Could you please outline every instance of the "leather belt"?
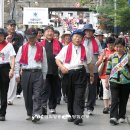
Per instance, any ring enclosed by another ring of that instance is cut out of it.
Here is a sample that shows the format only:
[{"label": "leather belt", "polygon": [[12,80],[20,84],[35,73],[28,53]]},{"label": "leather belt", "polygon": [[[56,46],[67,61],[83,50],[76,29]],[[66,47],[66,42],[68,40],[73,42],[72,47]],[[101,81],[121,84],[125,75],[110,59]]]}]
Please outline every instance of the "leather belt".
[{"label": "leather belt", "polygon": [[84,65],[81,65],[80,68],[76,69],[72,69],[68,71],[70,72],[75,71],[80,71],[84,69],[85,69]]},{"label": "leather belt", "polygon": [[23,69],[23,71],[28,72],[41,72],[43,70],[39,69]]}]

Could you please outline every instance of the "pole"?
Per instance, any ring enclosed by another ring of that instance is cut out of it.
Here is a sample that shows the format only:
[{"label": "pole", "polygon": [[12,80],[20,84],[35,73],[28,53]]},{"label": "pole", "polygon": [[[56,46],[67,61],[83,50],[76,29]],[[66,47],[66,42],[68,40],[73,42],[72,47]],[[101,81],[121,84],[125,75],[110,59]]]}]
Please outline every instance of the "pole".
[{"label": "pole", "polygon": [[115,12],[114,23],[114,33],[117,34],[117,21],[116,16],[117,16],[116,12],[117,8],[117,0],[114,0],[114,8]]},{"label": "pole", "polygon": [[4,28],[4,0],[0,0],[0,27]]},{"label": "pole", "polygon": [[100,0],[100,6],[104,5],[103,4],[103,0]]},{"label": "pole", "polygon": [[16,20],[16,1],[18,0],[11,0],[10,13],[10,19],[12,19]]},{"label": "pole", "polygon": [[32,2],[28,1],[29,5],[29,7],[31,7],[31,3]]},{"label": "pole", "polygon": [[97,14],[98,12],[99,0],[97,0],[96,3],[96,8]]}]

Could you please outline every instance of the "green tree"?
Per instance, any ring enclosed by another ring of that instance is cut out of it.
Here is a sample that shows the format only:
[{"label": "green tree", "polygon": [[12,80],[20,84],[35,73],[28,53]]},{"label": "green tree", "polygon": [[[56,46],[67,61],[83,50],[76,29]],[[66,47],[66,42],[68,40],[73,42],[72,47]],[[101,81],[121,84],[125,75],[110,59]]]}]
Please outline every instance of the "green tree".
[{"label": "green tree", "polygon": [[[117,9],[115,10],[114,6],[114,2],[115,0],[107,0],[104,5],[105,6],[99,6],[98,8],[98,12],[103,15],[105,15],[109,18],[115,20],[113,19],[116,19],[116,22],[119,27],[121,27],[121,30],[126,31],[126,32],[129,31],[130,27],[130,17],[129,19],[130,13],[130,6],[128,4],[128,0],[116,0],[116,3]],[[111,24],[115,25],[114,24],[114,20],[113,22],[113,24],[111,21]],[[106,23],[108,24],[110,22]],[[111,20],[107,20],[109,21]]]},{"label": "green tree", "polygon": [[[96,10],[99,14],[99,24],[103,25],[104,26],[106,31],[108,31],[112,32],[113,30],[114,23],[114,19],[115,15],[113,14],[115,14],[114,9],[114,5],[113,0],[108,0],[104,1],[104,4],[103,5],[99,5],[96,9]],[[100,21],[100,16],[102,18]]]},{"label": "green tree", "polygon": [[91,3],[93,0],[80,0],[81,5],[83,5]]},{"label": "green tree", "polygon": [[[117,8],[116,11],[114,5],[115,0],[101,0],[103,1],[103,5],[100,5],[100,4],[97,6],[95,6],[95,10],[100,14],[99,17],[99,18],[104,17],[101,19],[99,19],[99,23],[104,24],[107,30],[108,30],[114,26],[114,22],[116,18],[116,22],[119,27],[122,27],[120,28],[124,31],[126,31],[130,30],[130,17],[129,19],[130,13],[130,6],[128,4],[128,0],[116,0],[116,4]],[[91,3],[91,0],[81,0],[81,2],[85,4],[85,3],[89,4],[90,1]]]}]

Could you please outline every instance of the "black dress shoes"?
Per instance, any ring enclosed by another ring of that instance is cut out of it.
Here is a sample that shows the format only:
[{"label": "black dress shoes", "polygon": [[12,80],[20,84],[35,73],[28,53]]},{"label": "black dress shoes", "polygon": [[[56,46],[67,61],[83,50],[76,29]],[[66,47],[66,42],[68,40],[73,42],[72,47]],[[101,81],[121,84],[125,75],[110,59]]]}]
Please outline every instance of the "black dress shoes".
[{"label": "black dress shoes", "polygon": [[5,116],[0,116],[0,121],[5,121]]},{"label": "black dress shoes", "polygon": [[83,122],[83,119],[81,118],[77,118],[74,120],[74,124],[77,125],[78,125]]},{"label": "black dress shoes", "polygon": [[75,118],[73,118],[72,116],[68,118],[68,122],[74,122]]},{"label": "black dress shoes", "polygon": [[42,108],[42,115],[47,115],[47,108],[43,107]]}]

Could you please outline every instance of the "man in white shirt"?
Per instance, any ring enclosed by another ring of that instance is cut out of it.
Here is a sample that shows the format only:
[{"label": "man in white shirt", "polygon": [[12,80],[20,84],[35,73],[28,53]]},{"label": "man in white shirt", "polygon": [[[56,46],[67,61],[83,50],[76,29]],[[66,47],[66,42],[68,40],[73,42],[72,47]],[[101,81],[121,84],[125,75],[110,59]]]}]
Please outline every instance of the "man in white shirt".
[{"label": "man in white shirt", "polygon": [[20,64],[22,69],[21,83],[23,91],[23,93],[25,101],[25,106],[27,111],[27,115],[30,117],[26,119],[28,120],[32,119],[32,122],[36,122],[40,120],[42,114],[43,96],[43,82],[46,78],[46,74],[48,69],[47,63],[46,52],[43,46],[42,48],[41,46],[37,41],[36,35],[37,37],[37,31],[33,28],[29,28],[25,33],[27,37],[28,41],[28,42],[23,45],[19,50],[16,57],[16,62],[15,71],[17,83],[20,79],[19,73],[20,71]]},{"label": "man in white shirt", "polygon": [[95,65],[98,59],[98,57],[102,52],[102,48],[100,43],[97,39],[96,40],[94,36],[95,28],[94,30],[92,24],[85,24],[83,28],[83,30],[85,34],[83,44],[84,45],[86,50],[88,51],[86,52],[90,52],[92,58],[92,62],[94,66],[94,79],[95,79],[92,85],[89,81],[90,76],[90,72],[89,72],[88,68],[86,69],[87,73],[87,77],[88,77],[87,83],[88,87],[87,86],[88,97],[87,106],[86,104],[87,110],[89,115],[92,115],[93,112],[96,99],[97,89],[98,72],[97,69],[98,71],[98,69],[96,65]]},{"label": "man in white shirt", "polygon": [[[16,54],[17,54],[19,47],[23,45],[24,39],[23,35],[19,32],[17,31],[16,30],[16,21],[12,19],[11,19],[7,21],[7,27],[6,25],[7,31],[7,33],[8,37],[7,35],[6,40],[12,44],[14,48]],[[20,89],[21,88],[20,81],[19,84],[17,84],[15,78],[15,74],[11,80],[10,79],[8,94],[8,105],[13,105],[13,102],[16,96],[16,91]]]},{"label": "man in white shirt", "polygon": [[83,122],[82,117],[84,109],[84,100],[86,85],[87,80],[86,75],[86,71],[85,66],[88,66],[88,68],[90,72],[90,80],[92,83],[94,79],[92,78],[94,77],[93,72],[93,64],[92,66],[91,61],[92,59],[87,54],[84,46],[81,44],[84,33],[80,30],[77,30],[72,33],[72,42],[67,46],[63,47],[59,54],[54,58],[56,58],[56,62],[58,66],[63,74],[68,74],[68,84],[67,88],[68,106],[68,111],[71,117],[69,119],[68,117],[68,122],[74,122],[74,124],[78,125],[78,124]]}]

